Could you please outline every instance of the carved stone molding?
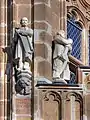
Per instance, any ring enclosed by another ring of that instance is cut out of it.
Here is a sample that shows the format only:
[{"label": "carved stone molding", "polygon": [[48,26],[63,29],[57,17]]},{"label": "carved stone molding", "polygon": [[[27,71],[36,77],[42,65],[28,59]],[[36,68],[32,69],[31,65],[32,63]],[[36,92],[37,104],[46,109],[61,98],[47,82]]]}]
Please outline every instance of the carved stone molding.
[{"label": "carved stone molding", "polygon": [[47,101],[50,99],[50,96],[53,96],[53,101],[57,101],[59,104],[61,100],[61,98],[60,94],[56,93],[58,92],[53,91],[49,91],[45,93],[44,100]]},{"label": "carved stone molding", "polygon": [[73,109],[75,110],[73,116],[73,118],[77,119],[78,118],[80,120],[84,119],[82,118],[83,114],[83,97],[82,92],[78,91],[79,92],[75,91],[70,91],[66,93],[66,111],[69,103],[69,107],[71,104],[71,109],[69,111],[69,115],[73,113],[73,111],[72,113]]},{"label": "carved stone molding", "polygon": [[79,0],[79,1],[85,9],[90,8],[90,0]]},{"label": "carved stone molding", "polygon": [[90,22],[90,1],[88,0],[79,0],[79,1],[81,4],[86,10],[86,16],[87,20],[89,20]]},{"label": "carved stone molding", "polygon": [[75,101],[82,102],[83,97],[82,99],[82,93],[80,92],[68,92],[66,96],[66,99],[69,100],[70,100],[71,95],[72,96],[75,96]]},{"label": "carved stone molding", "polygon": [[86,21],[86,19],[84,15],[77,6],[69,6],[67,7],[68,13],[69,18],[70,17],[74,15],[75,17],[75,22],[80,24],[80,25],[82,28],[85,27],[86,23],[85,25]]},{"label": "carved stone molding", "polygon": [[61,114],[61,97],[59,93],[55,91],[43,91],[45,92],[44,95],[43,103],[42,106],[43,104],[42,112],[43,110],[42,114],[42,118],[45,120],[50,120],[48,119],[52,120],[56,120],[57,118],[57,120],[61,119],[62,115]]}]

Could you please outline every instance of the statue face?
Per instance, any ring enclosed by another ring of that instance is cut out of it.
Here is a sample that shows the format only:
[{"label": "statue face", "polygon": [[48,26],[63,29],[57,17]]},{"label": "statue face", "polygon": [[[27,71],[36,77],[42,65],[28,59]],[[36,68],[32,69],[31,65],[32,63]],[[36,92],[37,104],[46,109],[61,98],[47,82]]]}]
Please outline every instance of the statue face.
[{"label": "statue face", "polygon": [[57,34],[58,35],[62,35],[60,36],[65,37],[65,33],[64,30],[60,30]]},{"label": "statue face", "polygon": [[23,17],[20,22],[20,23],[22,27],[26,27],[28,24],[28,19],[25,17]]}]

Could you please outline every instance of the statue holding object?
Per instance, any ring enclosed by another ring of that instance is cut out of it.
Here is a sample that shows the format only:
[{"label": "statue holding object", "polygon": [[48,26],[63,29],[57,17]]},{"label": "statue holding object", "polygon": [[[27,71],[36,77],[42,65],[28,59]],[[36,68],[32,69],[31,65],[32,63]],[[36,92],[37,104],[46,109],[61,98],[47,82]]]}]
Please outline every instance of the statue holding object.
[{"label": "statue holding object", "polygon": [[[25,17],[23,17],[20,22],[21,26],[20,28],[15,28],[14,33],[14,34],[11,44],[10,48],[12,57],[12,61],[14,69],[15,85],[15,89],[17,94],[26,95],[32,94],[31,93],[31,86],[32,74],[31,70],[32,60],[33,50],[34,52],[33,45],[32,37],[33,35],[33,30],[27,27],[28,25],[28,19]],[[5,52],[7,52],[7,56],[8,54],[8,52],[4,50],[6,50],[6,48],[2,50]],[[9,67],[6,67],[6,71],[8,70],[9,72]]]},{"label": "statue holding object", "polygon": [[54,45],[53,56],[53,81],[55,82],[59,82],[67,84],[67,83],[70,79],[70,74],[69,65],[69,61],[68,56],[71,52],[72,48],[72,41],[73,43],[72,39],[66,39],[65,36],[65,32],[62,30],[60,30],[56,35],[54,41],[53,40]]}]

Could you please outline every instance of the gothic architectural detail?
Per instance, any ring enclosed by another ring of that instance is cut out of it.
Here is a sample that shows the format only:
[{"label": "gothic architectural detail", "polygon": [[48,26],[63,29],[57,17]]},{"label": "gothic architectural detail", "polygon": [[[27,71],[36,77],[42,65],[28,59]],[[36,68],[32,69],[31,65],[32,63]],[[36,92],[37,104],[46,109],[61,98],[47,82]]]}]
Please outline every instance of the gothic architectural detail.
[{"label": "gothic architectural detail", "polygon": [[68,92],[66,96],[66,99],[69,100],[70,100],[71,95],[72,96],[75,96],[75,101],[82,102],[83,96],[84,95],[80,92],[75,92],[71,91],[73,92]]},{"label": "gothic architectural detail", "polygon": [[[51,119],[52,120],[56,119],[59,120],[61,117],[61,100],[59,99],[61,99],[59,94],[57,92],[53,91],[47,91],[49,92],[45,94],[45,97],[43,101],[43,111],[42,118],[46,120],[47,119]],[[51,107],[52,111],[50,111],[50,109]],[[48,109],[49,111],[47,111]]]},{"label": "gothic architectural detail", "polygon": [[68,14],[71,18],[72,17],[74,16],[75,18],[75,22],[80,24],[83,29],[86,25],[86,20],[84,14],[77,8],[79,7],[73,6],[68,6]]},{"label": "gothic architectural detail", "polygon": [[90,9],[90,1],[88,0],[79,0],[79,1],[86,10],[87,8]]},{"label": "gothic architectural detail", "polygon": [[[86,0],[84,1],[79,1],[79,0],[75,2],[77,2],[77,6],[75,3],[74,5],[70,2],[72,4],[68,5],[70,4],[67,4],[67,8],[68,12],[67,11],[69,18],[73,16],[73,14],[75,18],[74,23],[78,26],[79,24],[80,29],[81,27],[81,43],[83,47],[83,49],[81,49],[81,57],[82,61],[84,64],[88,64],[88,38],[84,39],[82,39],[82,36],[84,38],[86,38],[84,37],[88,35],[88,31],[86,30],[89,30],[89,16],[87,12],[88,10],[83,6],[81,6],[81,2],[85,4],[86,2]],[[84,59],[85,57],[86,55],[86,59]],[[85,47],[84,45],[85,43]]]},{"label": "gothic architectural detail", "polygon": [[61,99],[61,95],[58,93],[54,91],[49,91],[45,93],[44,99],[45,101],[49,101],[50,96],[53,96],[53,101],[57,101],[60,105]]}]

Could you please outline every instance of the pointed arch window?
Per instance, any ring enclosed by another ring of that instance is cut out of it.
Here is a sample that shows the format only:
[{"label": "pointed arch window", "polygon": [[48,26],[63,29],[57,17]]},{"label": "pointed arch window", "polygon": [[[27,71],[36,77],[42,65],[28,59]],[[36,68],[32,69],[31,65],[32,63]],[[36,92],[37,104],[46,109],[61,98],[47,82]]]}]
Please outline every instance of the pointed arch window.
[{"label": "pointed arch window", "polygon": [[[72,51],[71,55],[75,57],[76,58],[81,61],[82,60],[82,56],[80,55],[82,55],[81,51],[81,47],[82,33],[82,25],[79,21],[79,18],[77,12],[74,10],[70,10],[72,11],[68,12],[67,17],[67,38],[71,38],[73,41],[72,47]],[[75,72],[74,74],[71,70],[71,74],[69,84],[76,84],[76,77]]]}]

